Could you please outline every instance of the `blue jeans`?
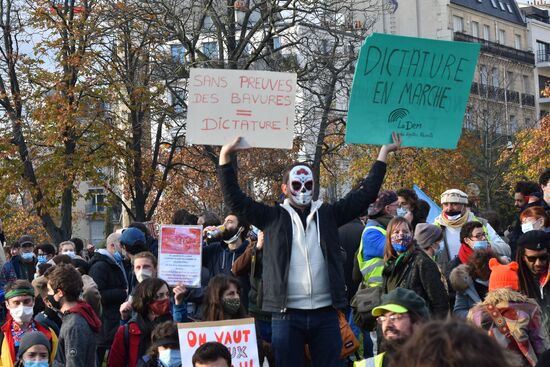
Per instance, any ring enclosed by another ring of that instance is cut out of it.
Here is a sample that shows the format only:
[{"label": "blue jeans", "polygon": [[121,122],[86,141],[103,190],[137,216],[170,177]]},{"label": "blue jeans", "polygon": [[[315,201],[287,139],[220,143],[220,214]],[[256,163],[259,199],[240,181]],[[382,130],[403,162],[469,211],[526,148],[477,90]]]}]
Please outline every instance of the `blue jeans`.
[{"label": "blue jeans", "polygon": [[305,344],[309,345],[309,350],[311,355],[313,367],[342,367],[344,362],[340,358],[342,347],[342,342],[337,313],[331,306],[322,309],[312,310],[304,310],[290,309],[285,313],[274,313],[272,317],[272,343],[277,367],[301,367],[305,365]]}]

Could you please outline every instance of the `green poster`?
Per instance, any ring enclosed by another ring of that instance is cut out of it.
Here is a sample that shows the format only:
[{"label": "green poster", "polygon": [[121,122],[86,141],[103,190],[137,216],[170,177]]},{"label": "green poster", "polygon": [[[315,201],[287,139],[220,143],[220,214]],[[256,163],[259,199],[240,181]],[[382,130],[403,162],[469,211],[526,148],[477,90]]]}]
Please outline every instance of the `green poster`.
[{"label": "green poster", "polygon": [[394,130],[402,135],[404,146],[440,148],[455,148],[460,136],[465,110],[480,49],[480,45],[476,43],[454,42],[381,34],[376,33],[367,38],[361,49],[355,72],[349,106],[346,136],[346,143],[369,144],[385,144],[391,142],[391,134]]}]

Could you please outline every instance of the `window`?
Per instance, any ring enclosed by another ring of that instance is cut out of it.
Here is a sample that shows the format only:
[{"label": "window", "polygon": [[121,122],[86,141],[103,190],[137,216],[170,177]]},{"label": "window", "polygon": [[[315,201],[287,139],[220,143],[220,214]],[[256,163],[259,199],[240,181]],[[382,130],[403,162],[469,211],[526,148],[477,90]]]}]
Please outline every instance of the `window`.
[{"label": "window", "polygon": [[518,128],[517,123],[517,119],[515,115],[510,115],[510,131],[511,133],[515,133],[516,132]]},{"label": "window", "polygon": [[175,45],[171,45],[171,56],[173,61],[177,63],[182,63],[184,62],[185,54],[185,48],[180,44],[173,44]]},{"label": "window", "polygon": [[280,48],[281,46],[281,42],[280,37],[273,37],[272,40],[273,45],[273,49],[276,50]]},{"label": "window", "polygon": [[453,15],[453,28],[454,32],[463,32],[463,19],[462,17],[456,16]]},{"label": "window", "polygon": [[498,68],[494,67],[493,67],[491,71],[491,78],[492,86],[495,87],[499,87],[500,85],[499,75],[499,71]]},{"label": "window", "polygon": [[491,3],[494,8],[497,8],[496,0],[491,0]]},{"label": "window", "polygon": [[513,10],[511,6],[509,5],[511,4],[506,4],[507,8],[509,13],[513,14]]},{"label": "window", "polygon": [[537,62],[546,62],[550,61],[550,44],[544,42],[538,41],[537,42]]},{"label": "window", "polygon": [[488,75],[487,66],[485,65],[481,65],[480,68],[480,84],[481,84],[486,86],[488,83]]},{"label": "window", "polygon": [[523,81],[524,93],[527,94],[531,94],[532,92],[531,88],[530,79],[528,75],[523,75]]},{"label": "window", "polygon": [[202,50],[205,55],[206,56],[210,59],[214,59],[218,58],[218,54],[217,43],[215,42],[204,42],[202,45],[203,50]]},{"label": "window", "polygon": [[186,107],[185,102],[187,96],[186,94],[186,90],[182,88],[174,88],[171,92],[171,104],[177,114],[181,114],[185,112],[186,111]]},{"label": "window", "polygon": [[500,1],[499,0],[499,4],[502,11],[506,11],[505,5]]},{"label": "window", "polygon": [[515,34],[514,40],[515,48],[518,49],[522,49],[521,35]]},{"label": "window", "polygon": [[525,126],[526,128],[530,128],[532,127],[531,124],[531,119],[527,117],[526,119],[525,117]]},{"label": "window", "polygon": [[479,38],[479,23],[474,21],[472,21],[471,26],[471,32],[473,37]]},{"label": "window", "polygon": [[501,29],[499,29],[498,32],[498,37],[497,42],[501,44],[505,44],[505,30]]},{"label": "window", "polygon": [[507,71],[506,74],[506,85],[508,90],[515,90],[514,85],[514,73],[511,71]]},{"label": "window", "polygon": [[483,39],[489,41],[490,39],[490,26],[488,25],[484,25],[483,28]]}]

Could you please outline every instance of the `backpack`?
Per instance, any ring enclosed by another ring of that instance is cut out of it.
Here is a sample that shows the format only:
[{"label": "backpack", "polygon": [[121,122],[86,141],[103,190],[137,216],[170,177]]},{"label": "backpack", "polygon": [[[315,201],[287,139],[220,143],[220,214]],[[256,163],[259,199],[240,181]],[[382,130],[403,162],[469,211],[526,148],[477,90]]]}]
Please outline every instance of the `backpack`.
[{"label": "backpack", "polygon": [[376,325],[376,319],[372,314],[372,310],[376,307],[380,306],[381,302],[381,298],[384,292],[382,286],[369,287],[362,283],[361,283],[355,295],[352,299],[350,305],[353,311],[353,322],[362,329],[372,331]]}]

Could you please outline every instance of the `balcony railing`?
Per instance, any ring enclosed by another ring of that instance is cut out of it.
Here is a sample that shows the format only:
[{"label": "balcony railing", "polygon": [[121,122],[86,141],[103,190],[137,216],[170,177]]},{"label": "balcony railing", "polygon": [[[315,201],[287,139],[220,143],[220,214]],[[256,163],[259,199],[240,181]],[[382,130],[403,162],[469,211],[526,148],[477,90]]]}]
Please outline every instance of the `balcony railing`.
[{"label": "balcony railing", "polygon": [[537,62],[550,62],[550,53],[549,51],[539,50],[537,53]]},{"label": "balcony railing", "polygon": [[535,65],[535,56],[533,52],[520,50],[500,44],[468,35],[460,32],[454,32],[454,40],[459,41],[477,43],[481,44],[481,51],[498,56],[503,57],[531,65]]},{"label": "balcony railing", "polygon": [[523,105],[535,107],[535,96],[530,94],[523,94],[522,92],[521,97],[522,106]]},{"label": "balcony railing", "polygon": [[[496,87],[475,82],[473,82],[471,86],[471,94],[479,95],[481,97],[490,99],[496,101],[513,103],[520,104],[520,93],[516,91],[510,90],[506,90],[503,88]],[[526,97],[524,104],[530,105],[530,101],[529,97]],[[528,96],[534,97],[531,95],[523,95]]]},{"label": "balcony railing", "polygon": [[107,208],[103,205],[91,204],[86,204],[86,214],[91,214],[104,213],[106,209]]}]

